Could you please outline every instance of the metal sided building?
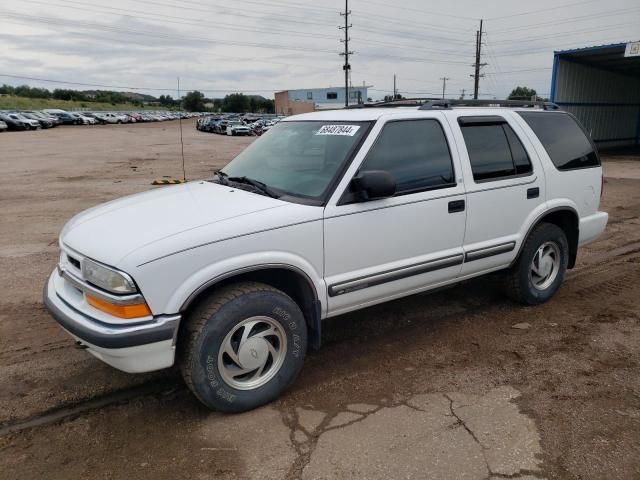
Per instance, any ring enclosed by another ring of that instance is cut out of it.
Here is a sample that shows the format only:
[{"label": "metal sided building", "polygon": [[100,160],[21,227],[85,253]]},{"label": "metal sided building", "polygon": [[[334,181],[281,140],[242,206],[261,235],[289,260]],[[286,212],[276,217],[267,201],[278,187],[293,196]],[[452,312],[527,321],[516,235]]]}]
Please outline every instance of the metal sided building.
[{"label": "metal sided building", "polygon": [[640,41],[567,50],[554,52],[554,57],[550,100],[558,105],[564,110],[571,112],[581,121],[600,148],[640,145]]}]

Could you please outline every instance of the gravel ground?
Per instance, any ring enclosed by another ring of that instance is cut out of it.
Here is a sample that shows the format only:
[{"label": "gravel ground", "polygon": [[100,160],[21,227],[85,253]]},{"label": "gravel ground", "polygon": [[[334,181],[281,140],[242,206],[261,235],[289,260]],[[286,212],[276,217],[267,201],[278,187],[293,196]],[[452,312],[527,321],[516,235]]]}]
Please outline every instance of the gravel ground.
[{"label": "gravel ground", "polygon": [[[49,131],[0,134],[0,205],[0,470],[2,478],[387,478],[470,478],[639,479],[640,471],[640,158],[632,155],[605,158],[604,209],[611,214],[606,234],[580,252],[578,263],[555,298],[544,306],[523,308],[503,298],[497,278],[475,280],[438,293],[414,296],[330,320],[323,325],[324,348],[308,355],[306,365],[293,388],[272,405],[241,415],[221,415],[201,408],[172,370],[143,375],[130,375],[116,371],[79,350],[46,313],[41,303],[42,286],[57,260],[57,233],[72,215],[99,202],[151,188],[151,179],[181,175],[178,122],[149,124],[57,128]],[[184,122],[187,178],[205,178],[253,141],[196,132],[192,122]]]}]

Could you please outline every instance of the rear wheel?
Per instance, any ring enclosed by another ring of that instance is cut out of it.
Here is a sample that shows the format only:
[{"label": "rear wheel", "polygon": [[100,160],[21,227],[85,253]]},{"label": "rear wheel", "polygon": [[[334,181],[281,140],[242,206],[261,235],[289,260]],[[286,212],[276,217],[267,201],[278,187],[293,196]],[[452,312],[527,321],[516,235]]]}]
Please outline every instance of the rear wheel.
[{"label": "rear wheel", "polygon": [[181,333],[179,364],[185,383],[200,401],[210,408],[226,412],[239,412],[249,410],[274,400],[293,383],[303,365],[307,342],[307,332],[304,317],[298,305],[283,292],[264,284],[249,282],[228,286],[217,292],[193,311]]},{"label": "rear wheel", "polygon": [[556,225],[547,223],[542,223],[535,227],[525,242],[517,262],[507,274],[506,284],[507,294],[513,299],[522,303],[532,305],[544,303],[554,295],[562,283],[567,269],[569,254],[568,242],[564,231]]}]

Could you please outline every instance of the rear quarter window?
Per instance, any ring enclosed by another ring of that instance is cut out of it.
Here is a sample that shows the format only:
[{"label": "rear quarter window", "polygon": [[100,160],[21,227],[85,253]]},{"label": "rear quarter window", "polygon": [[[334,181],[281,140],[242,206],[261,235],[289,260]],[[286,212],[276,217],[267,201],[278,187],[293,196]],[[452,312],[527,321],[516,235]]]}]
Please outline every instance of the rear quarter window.
[{"label": "rear quarter window", "polygon": [[517,112],[534,132],[544,147],[556,168],[562,171],[600,166],[600,161],[594,146],[582,128],[570,114],[557,112]]}]

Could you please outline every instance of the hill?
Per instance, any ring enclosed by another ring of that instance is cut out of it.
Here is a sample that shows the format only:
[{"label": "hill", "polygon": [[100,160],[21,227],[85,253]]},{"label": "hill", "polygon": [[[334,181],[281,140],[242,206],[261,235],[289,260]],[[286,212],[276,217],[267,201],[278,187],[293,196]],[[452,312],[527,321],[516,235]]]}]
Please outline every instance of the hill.
[{"label": "hill", "polygon": [[81,101],[63,100],[35,98],[22,97],[7,95],[0,95],[0,110],[29,110],[33,109],[37,110],[50,108],[52,109],[75,110],[100,111],[154,110],[168,110],[158,106],[144,107],[131,103],[118,103],[114,104],[110,103]]}]

